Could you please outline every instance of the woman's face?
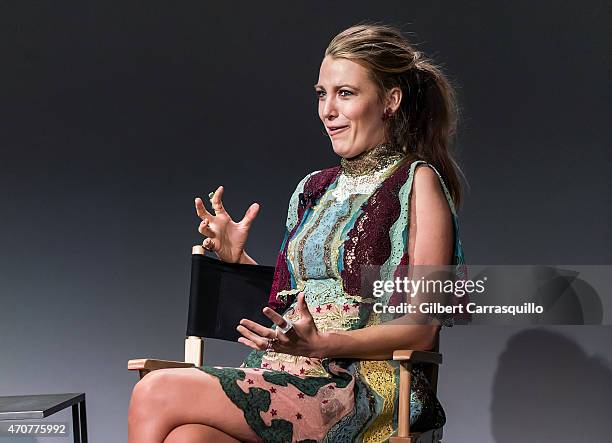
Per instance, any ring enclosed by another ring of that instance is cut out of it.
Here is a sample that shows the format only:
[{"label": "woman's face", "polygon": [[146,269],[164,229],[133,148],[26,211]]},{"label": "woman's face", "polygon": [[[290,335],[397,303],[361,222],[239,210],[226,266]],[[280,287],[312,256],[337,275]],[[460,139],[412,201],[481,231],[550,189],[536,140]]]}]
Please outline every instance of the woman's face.
[{"label": "woman's face", "polygon": [[315,90],[318,97],[318,113],[331,140],[334,152],[344,158],[350,158],[383,142],[384,138],[384,122],[382,118],[384,111],[384,104],[380,102],[377,93],[377,85],[369,78],[367,69],[359,64],[347,59],[326,56],[321,64],[318,82],[315,86]]}]

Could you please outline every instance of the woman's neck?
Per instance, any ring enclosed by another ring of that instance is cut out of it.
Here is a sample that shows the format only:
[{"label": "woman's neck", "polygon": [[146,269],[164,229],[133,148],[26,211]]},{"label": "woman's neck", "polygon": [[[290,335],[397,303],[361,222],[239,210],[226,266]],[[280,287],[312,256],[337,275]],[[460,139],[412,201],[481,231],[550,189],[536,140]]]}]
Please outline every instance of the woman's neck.
[{"label": "woman's neck", "polygon": [[346,175],[351,176],[360,176],[369,174],[386,168],[400,159],[404,157],[405,154],[394,149],[389,144],[379,144],[351,158],[342,158],[341,161],[342,172]]}]

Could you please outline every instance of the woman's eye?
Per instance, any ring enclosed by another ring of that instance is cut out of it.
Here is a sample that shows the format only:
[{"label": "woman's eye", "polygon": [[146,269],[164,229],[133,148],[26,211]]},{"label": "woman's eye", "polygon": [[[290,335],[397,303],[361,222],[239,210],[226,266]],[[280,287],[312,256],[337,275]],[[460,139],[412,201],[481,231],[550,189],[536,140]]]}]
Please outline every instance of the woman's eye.
[{"label": "woman's eye", "polygon": [[[341,90],[337,93],[339,93],[341,97],[346,97],[354,94],[350,91],[346,90]],[[317,91],[315,91],[315,95],[319,98],[323,98],[326,93],[325,91],[321,90]]]}]

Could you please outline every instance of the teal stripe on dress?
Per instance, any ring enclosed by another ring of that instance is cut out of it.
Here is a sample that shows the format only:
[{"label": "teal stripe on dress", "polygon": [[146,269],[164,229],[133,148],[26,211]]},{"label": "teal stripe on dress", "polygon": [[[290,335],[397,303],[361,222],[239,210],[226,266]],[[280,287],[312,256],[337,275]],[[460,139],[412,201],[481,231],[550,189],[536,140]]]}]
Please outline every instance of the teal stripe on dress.
[{"label": "teal stripe on dress", "polygon": [[[305,184],[309,177],[319,171],[314,171],[308,174],[299,182],[290,199],[288,213],[287,212],[286,233],[281,250],[283,249],[290,233],[297,223],[298,213],[299,194],[303,192]],[[290,287],[295,289],[296,285],[295,278],[296,273],[288,256],[286,258],[286,262],[290,277]],[[309,208],[306,213],[303,214],[303,219],[307,219]],[[295,238],[295,235],[299,229],[294,234],[292,238]]]},{"label": "teal stripe on dress", "polygon": [[299,194],[303,192],[306,181],[314,174],[321,171],[316,170],[308,174],[299,182],[290,198],[289,206],[287,216],[286,225],[288,230],[291,231],[297,222],[298,215],[297,206],[299,202]]},{"label": "teal stripe on dress", "polygon": [[309,279],[326,278],[330,277],[324,258],[325,254],[318,253],[321,248],[325,249],[329,245],[326,245],[326,240],[329,236],[334,234],[333,230],[337,228],[336,222],[340,219],[348,214],[350,209],[350,198],[340,202],[332,201],[330,205],[323,210],[319,215],[320,220],[317,224],[316,228],[310,233],[304,244],[302,253],[307,275],[304,277]]},{"label": "teal stripe on dress", "polygon": [[[319,172],[321,172],[318,170],[309,174],[303,178],[291,197],[290,210],[288,213],[288,227],[290,220],[292,223],[290,230],[297,224],[297,208],[299,197],[299,193],[303,192],[305,184],[309,177]],[[290,240],[291,243],[299,241],[299,236],[304,227],[307,223],[315,207],[310,207],[304,211],[301,222],[293,234]],[[298,270],[294,269],[288,255],[287,257],[287,264],[290,275],[290,280],[291,288],[293,289],[297,287],[295,276],[299,274]],[[333,189],[337,183],[337,178],[328,188],[328,190]],[[300,276],[303,280],[307,276]],[[293,213],[296,217],[290,217]]]}]

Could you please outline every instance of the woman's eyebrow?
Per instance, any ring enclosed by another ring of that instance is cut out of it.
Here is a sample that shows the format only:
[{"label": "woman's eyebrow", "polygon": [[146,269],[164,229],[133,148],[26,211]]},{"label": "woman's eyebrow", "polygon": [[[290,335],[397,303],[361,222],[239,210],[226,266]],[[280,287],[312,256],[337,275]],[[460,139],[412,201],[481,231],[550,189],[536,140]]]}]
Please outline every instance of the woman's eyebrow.
[{"label": "woman's eyebrow", "polygon": [[[339,89],[343,87],[349,87],[356,90],[359,90],[359,88],[347,83],[343,84],[342,84],[335,87],[337,89]],[[320,88],[325,89],[322,85],[318,84],[315,84],[314,86],[315,90],[316,88]]]}]

